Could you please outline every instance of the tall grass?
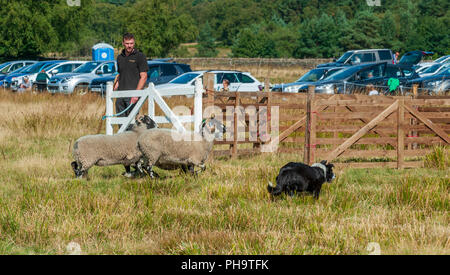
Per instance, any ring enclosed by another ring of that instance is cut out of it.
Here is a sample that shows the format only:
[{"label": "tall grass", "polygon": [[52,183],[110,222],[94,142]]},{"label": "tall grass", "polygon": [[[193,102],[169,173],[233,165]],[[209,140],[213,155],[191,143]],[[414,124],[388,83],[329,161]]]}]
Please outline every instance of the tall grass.
[{"label": "tall grass", "polygon": [[367,254],[367,243],[376,242],[380,244],[382,254],[450,254],[449,201],[449,170],[419,169],[402,171],[386,169],[349,169],[336,172],[338,176],[334,183],[323,185],[320,199],[316,201],[310,196],[271,198],[266,190],[268,180],[274,181],[280,167],[289,161],[299,161],[303,156],[292,154],[266,154],[250,157],[210,159],[205,172],[194,178],[176,171],[156,170],[161,176],[159,180],[121,178],[122,166],[91,168],[89,181],[75,179],[70,166],[72,141],[83,135],[97,133],[104,109],[104,101],[96,97],[59,96],[0,93],[0,254],[66,254],[66,244],[73,241],[81,244],[82,254]]},{"label": "tall grass", "polygon": [[450,166],[450,158],[449,147],[440,145],[441,146],[435,146],[433,147],[433,151],[429,154],[425,156],[425,161],[424,163],[426,167],[430,168],[434,168],[442,170],[447,170]]}]

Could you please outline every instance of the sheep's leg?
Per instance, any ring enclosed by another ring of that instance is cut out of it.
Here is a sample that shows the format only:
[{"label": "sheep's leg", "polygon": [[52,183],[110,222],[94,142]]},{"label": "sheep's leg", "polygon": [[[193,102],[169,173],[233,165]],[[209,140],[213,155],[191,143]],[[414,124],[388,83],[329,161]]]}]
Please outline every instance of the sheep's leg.
[{"label": "sheep's leg", "polygon": [[82,166],[82,164],[76,161],[75,161],[71,163],[71,165],[75,174],[76,178],[82,179],[83,178],[87,178],[88,171],[87,170],[89,169],[84,169]]},{"label": "sheep's leg", "polygon": [[159,177],[159,175],[151,169],[153,169],[153,166],[151,165],[147,165],[147,167],[145,169],[148,175],[153,179],[157,177]]},{"label": "sheep's leg", "polygon": [[191,175],[195,175],[196,177],[197,173],[195,171],[195,166],[193,165],[188,165],[189,173],[190,171]]},{"label": "sheep's leg", "polygon": [[134,177],[133,176],[132,172],[131,174],[131,169],[129,165],[124,165],[126,171],[123,173],[121,174],[124,176],[128,178]]}]

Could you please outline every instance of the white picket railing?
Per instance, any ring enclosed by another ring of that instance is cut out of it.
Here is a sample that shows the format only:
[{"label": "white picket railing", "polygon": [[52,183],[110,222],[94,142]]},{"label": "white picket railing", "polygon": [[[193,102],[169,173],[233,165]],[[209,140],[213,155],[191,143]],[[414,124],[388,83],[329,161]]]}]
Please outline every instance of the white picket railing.
[{"label": "white picket railing", "polygon": [[[167,91],[159,92],[155,87],[153,83],[149,83],[148,88],[141,90],[113,91],[113,82],[107,82],[106,97],[106,135],[114,135],[113,128],[113,124],[122,124],[117,133],[123,132],[134,119],[147,99],[149,101],[148,108],[148,115],[157,123],[172,123],[177,130],[181,132],[186,132],[186,130],[182,124],[183,123],[194,123],[194,132],[199,133],[202,119],[202,98],[203,88],[202,79],[198,78],[195,83],[195,87],[194,91],[185,91],[181,92],[177,91]],[[171,109],[163,99],[164,96],[174,96],[177,95],[194,95],[194,114],[189,116],[176,116]],[[139,97],[138,101],[131,111],[128,117],[114,117],[114,98],[124,98],[126,97]],[[155,102],[159,106],[166,116],[155,116]]]}]

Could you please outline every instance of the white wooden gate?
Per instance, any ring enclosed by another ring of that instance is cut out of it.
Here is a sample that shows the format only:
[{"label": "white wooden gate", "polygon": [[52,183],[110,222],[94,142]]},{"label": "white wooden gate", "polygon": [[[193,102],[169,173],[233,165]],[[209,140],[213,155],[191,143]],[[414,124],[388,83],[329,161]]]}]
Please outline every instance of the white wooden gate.
[{"label": "white wooden gate", "polygon": [[[113,135],[113,124],[122,124],[117,133],[123,132],[134,119],[147,99],[149,101],[148,108],[148,115],[157,123],[172,123],[177,130],[181,132],[186,132],[186,130],[182,124],[183,123],[194,123],[194,132],[199,133],[202,119],[202,93],[204,92],[203,88],[202,79],[198,78],[195,83],[195,87],[194,91],[185,91],[181,92],[175,91],[169,91],[159,92],[155,87],[153,83],[149,83],[148,89],[139,90],[113,91],[113,82],[107,82],[106,97],[106,135]],[[194,95],[194,115],[186,116],[176,116],[169,106],[164,102],[163,96],[174,96],[177,95]],[[140,97],[138,101],[132,110],[128,117],[116,117],[113,112],[114,108],[113,98],[123,98],[125,97]],[[159,106],[166,116],[155,116],[155,102]]]}]

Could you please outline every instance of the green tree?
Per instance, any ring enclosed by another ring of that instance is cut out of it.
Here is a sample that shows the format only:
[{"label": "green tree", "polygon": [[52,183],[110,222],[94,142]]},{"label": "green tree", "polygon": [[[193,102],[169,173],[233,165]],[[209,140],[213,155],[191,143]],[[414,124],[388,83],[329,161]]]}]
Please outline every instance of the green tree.
[{"label": "green tree", "polygon": [[213,31],[211,27],[207,21],[204,26],[200,30],[198,42],[199,42],[198,47],[198,56],[205,57],[216,57],[218,53],[218,52],[215,46],[215,39],[213,36]]},{"label": "green tree", "polygon": [[270,37],[268,33],[264,30],[264,26],[261,24],[254,24],[249,27],[242,30],[238,35],[232,47],[232,53],[234,57],[279,57],[275,49],[275,43]]},{"label": "green tree", "polygon": [[[19,2],[13,1],[1,0],[0,3],[1,8],[0,13],[0,35],[2,38],[0,41],[0,56],[9,57],[24,57],[35,56],[54,48],[58,41],[56,33],[50,22],[44,9],[33,9],[33,3],[29,1]],[[47,6],[44,1],[43,6]]]},{"label": "green tree", "polygon": [[172,50],[176,49],[181,42],[195,39],[198,35],[198,30],[194,24],[193,20],[188,14],[176,15],[174,6],[169,2],[164,2],[156,0],[143,0],[136,3],[130,11],[128,18],[124,23],[128,31],[134,34],[136,38],[136,43],[137,47],[150,57],[165,57]]}]

